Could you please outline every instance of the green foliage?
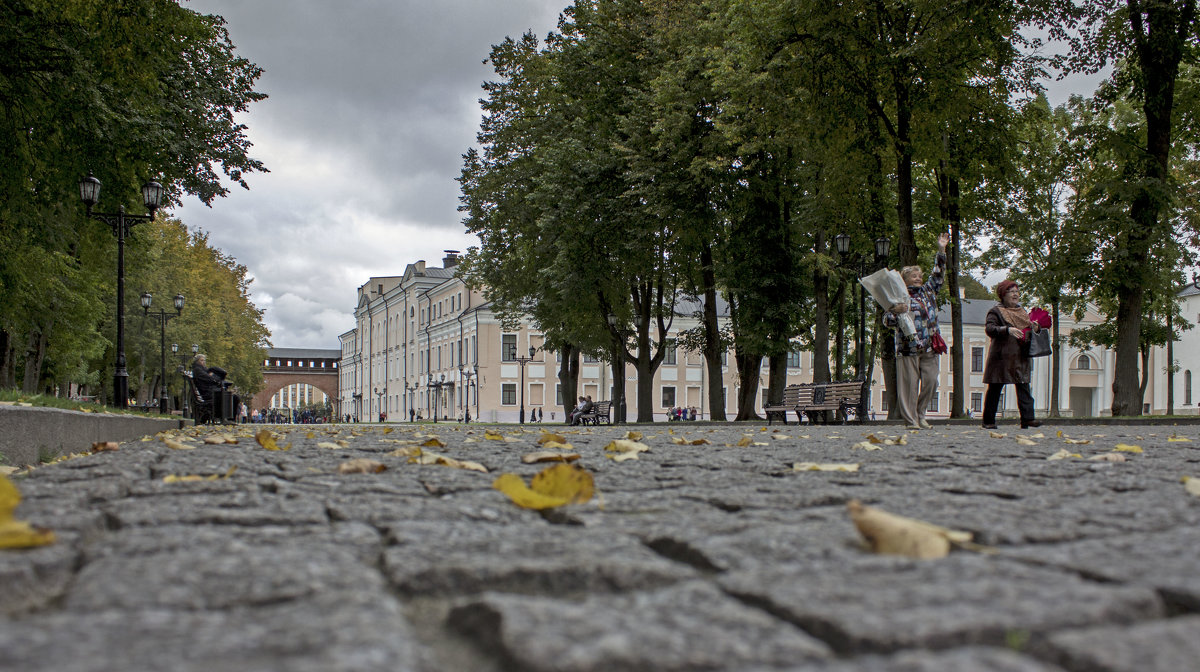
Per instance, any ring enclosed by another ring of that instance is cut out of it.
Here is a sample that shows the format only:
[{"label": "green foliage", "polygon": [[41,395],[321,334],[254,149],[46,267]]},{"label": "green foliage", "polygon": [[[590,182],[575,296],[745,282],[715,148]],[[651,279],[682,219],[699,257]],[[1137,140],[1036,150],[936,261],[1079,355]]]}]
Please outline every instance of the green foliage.
[{"label": "green foliage", "polygon": [[266,96],[252,89],[261,69],[236,55],[221,17],[200,15],[174,0],[20,0],[0,4],[0,128],[0,244],[5,249],[0,268],[0,385],[11,385],[24,376],[26,390],[70,382],[96,385],[103,377],[95,363],[111,344],[114,249],[111,232],[103,224],[85,219],[76,184],[91,171],[104,183],[99,209],[111,212],[124,205],[133,213],[142,212],[140,184],[154,178],[164,186],[168,204],[189,192],[207,203],[226,193],[222,176],[244,187],[244,175],[265,168],[250,155],[244,126],[234,122],[233,115]]}]

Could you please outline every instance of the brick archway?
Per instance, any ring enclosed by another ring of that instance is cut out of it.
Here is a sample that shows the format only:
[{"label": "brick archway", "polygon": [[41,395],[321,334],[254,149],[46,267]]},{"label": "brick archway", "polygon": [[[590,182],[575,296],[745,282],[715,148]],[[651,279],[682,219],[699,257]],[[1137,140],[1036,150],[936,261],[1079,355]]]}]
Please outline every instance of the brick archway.
[{"label": "brick archway", "polygon": [[309,384],[326,394],[331,404],[335,404],[338,397],[338,375],[336,369],[328,372],[279,372],[267,371],[263,372],[264,387],[253,397],[251,409],[262,409],[267,407],[272,397],[284,387],[294,384]]}]

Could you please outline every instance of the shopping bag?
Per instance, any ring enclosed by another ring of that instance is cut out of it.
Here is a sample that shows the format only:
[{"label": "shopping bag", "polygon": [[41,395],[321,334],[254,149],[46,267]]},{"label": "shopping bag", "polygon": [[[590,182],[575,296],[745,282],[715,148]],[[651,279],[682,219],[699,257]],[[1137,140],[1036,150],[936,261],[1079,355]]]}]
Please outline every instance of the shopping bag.
[{"label": "shopping bag", "polygon": [[[859,279],[860,283],[884,310],[888,310],[895,304],[909,304],[909,295],[907,287],[899,273],[894,270],[885,268]],[[907,337],[912,337],[916,333],[915,324],[910,313],[906,312],[897,316],[898,321],[902,334]]]},{"label": "shopping bag", "polygon": [[1050,343],[1050,333],[1045,328],[1035,332],[1031,331],[1027,333],[1027,340],[1028,356],[1032,358],[1048,356],[1052,354],[1052,349]]}]

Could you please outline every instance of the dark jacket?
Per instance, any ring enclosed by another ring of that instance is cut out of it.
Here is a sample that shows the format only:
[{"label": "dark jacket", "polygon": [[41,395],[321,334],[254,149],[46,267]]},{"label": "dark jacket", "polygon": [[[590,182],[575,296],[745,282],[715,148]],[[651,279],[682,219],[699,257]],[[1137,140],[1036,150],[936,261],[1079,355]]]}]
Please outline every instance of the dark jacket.
[{"label": "dark jacket", "polygon": [[1030,383],[1031,359],[1027,356],[1023,341],[1013,337],[1007,332],[1010,325],[1006,323],[998,307],[994,306],[987,314],[985,324],[985,331],[991,340],[983,378],[984,383],[994,384]]},{"label": "dark jacket", "polygon": [[221,378],[214,374],[210,368],[206,368],[197,362],[194,362],[192,368],[193,383],[202,396],[207,397],[210,391],[220,388],[221,384]]}]

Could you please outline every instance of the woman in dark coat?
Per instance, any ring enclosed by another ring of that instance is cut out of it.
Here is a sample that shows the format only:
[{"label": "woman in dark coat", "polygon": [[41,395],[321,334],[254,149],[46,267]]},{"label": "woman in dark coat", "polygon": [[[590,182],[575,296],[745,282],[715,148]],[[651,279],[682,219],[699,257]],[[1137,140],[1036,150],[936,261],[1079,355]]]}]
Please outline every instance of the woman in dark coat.
[{"label": "woman in dark coat", "polygon": [[1002,389],[1007,383],[1016,387],[1017,401],[1022,429],[1041,426],[1034,414],[1034,401],[1030,386],[1031,359],[1026,346],[1026,329],[1039,330],[1039,325],[1031,320],[1028,314],[1020,304],[1020,289],[1013,280],[1006,280],[999,283],[995,290],[1001,302],[991,309],[986,316],[985,331],[991,340],[989,352],[984,371],[984,381],[987,385],[983,410],[982,427],[988,429],[996,429],[995,418]]}]

